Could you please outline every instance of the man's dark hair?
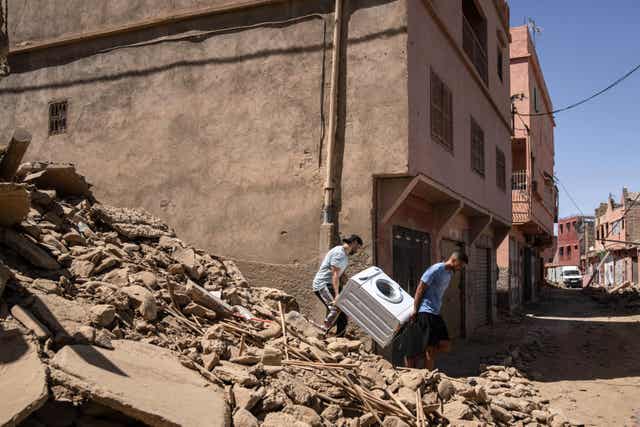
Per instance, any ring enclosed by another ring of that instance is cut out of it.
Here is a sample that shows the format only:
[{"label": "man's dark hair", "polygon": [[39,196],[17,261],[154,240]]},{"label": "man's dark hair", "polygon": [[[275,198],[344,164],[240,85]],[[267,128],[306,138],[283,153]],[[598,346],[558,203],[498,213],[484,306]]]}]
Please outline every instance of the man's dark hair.
[{"label": "man's dark hair", "polygon": [[466,264],[468,264],[468,257],[463,251],[459,250],[456,250],[451,253],[450,258],[454,258]]},{"label": "man's dark hair", "polygon": [[361,246],[363,246],[363,241],[358,235],[354,234],[352,234],[352,235],[346,238],[342,239],[343,242],[349,244],[353,244],[351,243],[356,242]]}]

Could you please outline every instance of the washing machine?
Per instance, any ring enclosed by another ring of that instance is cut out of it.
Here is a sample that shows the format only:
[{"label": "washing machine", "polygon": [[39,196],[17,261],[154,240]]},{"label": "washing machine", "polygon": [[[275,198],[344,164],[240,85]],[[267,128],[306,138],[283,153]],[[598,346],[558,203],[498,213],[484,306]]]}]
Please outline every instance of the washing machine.
[{"label": "washing machine", "polygon": [[413,313],[414,299],[405,291],[379,267],[371,267],[351,277],[337,298],[336,304],[339,309],[355,322],[381,346],[385,347],[390,344],[401,325],[409,320]]}]

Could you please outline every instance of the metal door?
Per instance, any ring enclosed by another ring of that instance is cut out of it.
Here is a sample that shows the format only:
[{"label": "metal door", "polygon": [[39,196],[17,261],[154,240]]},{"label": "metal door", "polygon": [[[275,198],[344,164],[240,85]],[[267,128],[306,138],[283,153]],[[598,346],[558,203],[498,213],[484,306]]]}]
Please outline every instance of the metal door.
[{"label": "metal door", "polygon": [[424,232],[414,230],[399,226],[393,226],[393,277],[410,296],[414,296],[419,279],[430,264],[430,259],[431,243],[429,234]]},{"label": "metal door", "polygon": [[486,248],[475,247],[472,253],[470,277],[471,283],[469,287],[471,306],[472,304],[472,324],[476,327],[485,325],[490,322],[491,305],[490,260],[490,250]]},{"label": "metal door", "polygon": [[[450,338],[465,336],[465,332],[464,328],[465,322],[465,311],[464,276],[464,272],[456,272],[453,276],[450,284],[444,295],[441,314],[446,323]],[[441,259],[446,260],[454,250],[463,250],[464,243],[446,239],[441,239]]]}]

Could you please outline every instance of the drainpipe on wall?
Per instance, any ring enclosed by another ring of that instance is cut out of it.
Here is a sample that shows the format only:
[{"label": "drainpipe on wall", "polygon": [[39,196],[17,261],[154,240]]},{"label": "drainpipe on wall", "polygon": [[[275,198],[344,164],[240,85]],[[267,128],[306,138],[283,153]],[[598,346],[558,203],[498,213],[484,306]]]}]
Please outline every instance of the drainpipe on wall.
[{"label": "drainpipe on wall", "polygon": [[336,226],[335,187],[336,163],[335,159],[336,155],[335,144],[336,146],[336,135],[338,116],[338,98],[340,79],[340,63],[342,44],[343,0],[335,0],[332,64],[330,86],[329,125],[327,152],[327,161],[322,213],[322,223],[320,233],[320,248],[321,257],[331,247],[334,242],[334,237],[337,231]]}]

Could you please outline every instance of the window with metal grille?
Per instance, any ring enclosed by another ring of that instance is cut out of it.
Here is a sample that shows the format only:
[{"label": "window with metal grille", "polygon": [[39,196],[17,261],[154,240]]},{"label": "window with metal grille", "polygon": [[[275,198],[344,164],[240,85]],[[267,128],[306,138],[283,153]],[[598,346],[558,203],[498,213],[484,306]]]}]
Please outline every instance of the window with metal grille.
[{"label": "window with metal grille", "polygon": [[485,175],[485,164],[484,141],[484,135],[483,131],[474,119],[471,117],[471,166],[472,170],[483,176]]},{"label": "window with metal grille", "polygon": [[67,119],[68,103],[67,99],[62,101],[49,102],[49,135],[55,135],[59,134],[66,133],[67,127]]},{"label": "window with metal grille", "polygon": [[452,111],[452,95],[450,90],[435,72],[431,69],[430,88],[430,99],[431,131],[431,135],[434,140],[441,144],[450,151],[453,152],[453,134]]},{"label": "window with metal grille", "polygon": [[496,186],[506,192],[506,164],[504,152],[498,148],[496,148]]}]

